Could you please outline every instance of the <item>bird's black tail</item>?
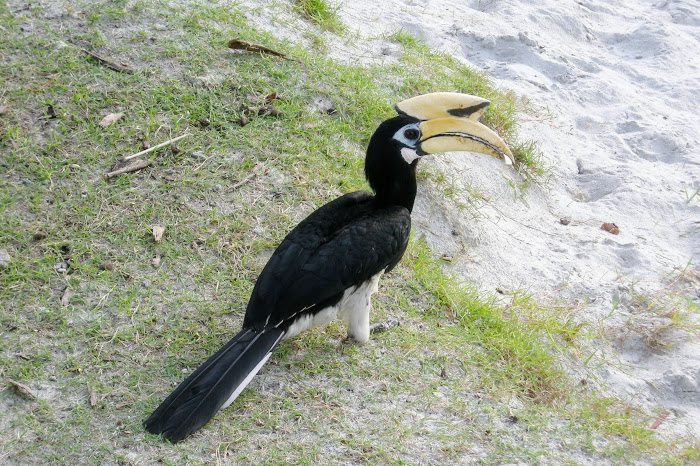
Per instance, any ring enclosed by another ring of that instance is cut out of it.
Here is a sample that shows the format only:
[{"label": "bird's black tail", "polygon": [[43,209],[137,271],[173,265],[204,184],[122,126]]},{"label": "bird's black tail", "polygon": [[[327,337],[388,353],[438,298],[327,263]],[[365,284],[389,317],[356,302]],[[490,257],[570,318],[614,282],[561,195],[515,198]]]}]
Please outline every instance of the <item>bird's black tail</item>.
[{"label": "bird's black tail", "polygon": [[185,438],[203,426],[223,407],[228,406],[241,392],[268,359],[272,350],[276,347],[284,334],[282,330],[274,328],[258,332],[251,329],[242,330],[178,386],[161,404],[144,423],[147,430],[155,434],[162,434],[164,438],[175,443]]}]

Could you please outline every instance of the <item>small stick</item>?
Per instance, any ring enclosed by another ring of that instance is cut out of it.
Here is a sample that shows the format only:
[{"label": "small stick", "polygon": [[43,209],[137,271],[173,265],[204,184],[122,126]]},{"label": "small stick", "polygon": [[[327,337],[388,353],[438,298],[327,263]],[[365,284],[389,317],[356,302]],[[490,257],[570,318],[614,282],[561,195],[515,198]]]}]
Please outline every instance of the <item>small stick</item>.
[{"label": "small stick", "polygon": [[110,61],[92,52],[85,49],[81,49],[81,51],[98,61],[101,64],[109,68],[119,72],[133,73],[135,71],[127,66],[121,65]]},{"label": "small stick", "polygon": [[174,138],[152,147],[135,154],[129,156],[123,157],[118,160],[122,161],[127,161],[136,157],[149,153],[169,144],[171,144],[190,135],[189,133],[188,133],[181,136]]},{"label": "small stick", "polygon": [[297,62],[301,63],[298,60],[291,58],[284,54],[271,49],[261,45],[236,39],[232,39],[227,44],[229,48],[237,50],[241,50],[254,53],[263,53],[268,54],[288,60]]},{"label": "small stick", "polygon": [[119,175],[136,171],[147,167],[151,165],[152,161],[145,161],[139,160],[127,166],[108,173],[103,175],[103,179],[107,180],[108,179],[115,177]]},{"label": "small stick", "polygon": [[666,420],[670,413],[670,412],[666,411],[662,413],[661,413],[655,421],[649,428],[653,430],[656,429]]},{"label": "small stick", "polygon": [[14,386],[15,388],[18,392],[28,396],[33,399],[37,399],[38,398],[35,392],[30,388],[28,386],[16,381],[10,379],[9,381],[10,385]]},{"label": "small stick", "polygon": [[240,187],[254,178],[259,170],[263,165],[262,163],[257,163],[253,168],[251,173],[244,178],[244,179],[233,185],[232,189],[236,189]]}]

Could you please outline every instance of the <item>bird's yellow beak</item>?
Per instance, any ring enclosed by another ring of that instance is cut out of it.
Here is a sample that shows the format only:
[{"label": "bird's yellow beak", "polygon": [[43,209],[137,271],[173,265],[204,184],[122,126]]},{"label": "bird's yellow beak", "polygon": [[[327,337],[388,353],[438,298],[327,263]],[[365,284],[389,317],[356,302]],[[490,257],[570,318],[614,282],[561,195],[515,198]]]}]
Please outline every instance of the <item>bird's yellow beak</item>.
[{"label": "bird's yellow beak", "polygon": [[510,166],[513,162],[513,155],[503,140],[494,132],[484,125],[474,120],[454,117],[445,117],[424,121],[419,124],[422,135],[420,142],[420,147],[423,152],[430,153],[440,153],[452,151],[468,151],[481,153],[501,159]]},{"label": "bird's yellow beak", "polygon": [[420,150],[426,153],[439,153],[453,151],[467,151],[483,153],[500,159],[509,165],[513,163],[513,154],[500,136],[478,121],[490,102],[482,98],[465,94],[442,92],[418,96],[404,101],[396,105],[397,113],[407,115],[422,120],[419,125],[421,131]]}]

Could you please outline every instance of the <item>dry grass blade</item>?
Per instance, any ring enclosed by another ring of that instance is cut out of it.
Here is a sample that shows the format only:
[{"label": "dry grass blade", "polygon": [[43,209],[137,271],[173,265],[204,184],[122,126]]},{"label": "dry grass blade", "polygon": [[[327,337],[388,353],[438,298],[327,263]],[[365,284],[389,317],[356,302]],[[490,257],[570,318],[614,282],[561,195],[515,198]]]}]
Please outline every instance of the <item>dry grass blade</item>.
[{"label": "dry grass blade", "polygon": [[132,155],[124,157],[119,160],[123,161],[127,161],[140,156],[151,152],[180,140],[191,135],[188,133],[181,136],[174,138],[159,144]]}]

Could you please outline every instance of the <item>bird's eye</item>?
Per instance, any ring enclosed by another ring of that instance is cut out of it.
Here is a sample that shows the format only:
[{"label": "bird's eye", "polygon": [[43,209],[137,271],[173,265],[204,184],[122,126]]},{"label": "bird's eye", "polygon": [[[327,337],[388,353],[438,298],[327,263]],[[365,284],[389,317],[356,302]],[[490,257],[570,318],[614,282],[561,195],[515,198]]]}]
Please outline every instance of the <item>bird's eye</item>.
[{"label": "bird's eye", "polygon": [[418,130],[414,128],[406,128],[404,132],[404,137],[409,140],[417,140],[420,136],[420,134]]}]

